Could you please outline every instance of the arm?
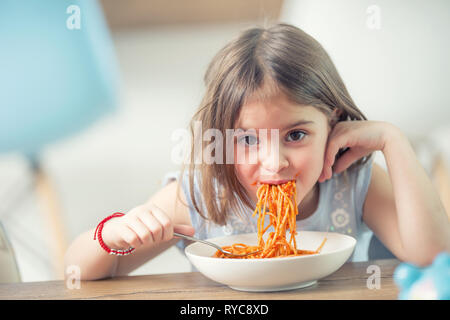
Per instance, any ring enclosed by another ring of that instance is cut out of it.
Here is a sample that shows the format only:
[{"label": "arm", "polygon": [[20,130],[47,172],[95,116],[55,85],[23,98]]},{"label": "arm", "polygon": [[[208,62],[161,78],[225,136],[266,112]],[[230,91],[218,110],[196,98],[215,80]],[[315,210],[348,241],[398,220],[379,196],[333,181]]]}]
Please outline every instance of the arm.
[{"label": "arm", "polygon": [[[109,220],[105,225],[102,233],[105,243],[112,248],[127,248],[131,245],[137,249],[129,256],[116,256],[107,254],[93,238],[95,229],[90,230],[78,236],[70,246],[65,256],[65,266],[76,265],[81,268],[81,280],[93,280],[126,274],[130,272],[168,248],[179,240],[173,238],[173,229],[188,234],[193,234],[194,230],[191,226],[189,215],[183,192],[180,192],[181,202],[177,196],[178,182],[172,182],[163,188],[149,199],[144,205],[136,207],[122,217]],[[135,226],[136,221],[154,219],[147,223],[141,222],[139,226]],[[164,211],[158,212],[152,207],[152,202]],[[154,217],[161,217],[155,221]],[[164,220],[168,223],[160,223]]]},{"label": "arm", "polygon": [[[450,224],[441,202],[429,178],[417,159],[409,142],[399,129],[388,123],[372,121],[345,121],[337,124],[330,135],[321,180],[331,177],[332,167],[336,173],[348,168],[354,162],[364,156],[378,150],[383,153],[388,167],[389,175],[380,168],[374,164],[372,177],[363,210],[363,218],[366,223],[389,249],[401,260],[406,260],[419,265],[425,265],[431,263],[436,254],[442,251],[450,251]],[[349,146],[350,150],[335,162],[335,156],[338,150]]]},{"label": "arm", "polygon": [[[178,182],[171,182],[163,189],[151,197],[143,206],[149,206],[153,203],[159,208],[169,215],[174,226],[172,230],[192,236],[195,232],[191,222],[185,196],[183,192],[179,193],[181,200],[179,199],[177,191],[179,187]],[[171,235],[169,241],[161,243],[158,246],[153,243],[149,243],[143,246],[133,254],[120,258],[115,275],[125,275],[134,270],[146,262],[155,257],[179,241],[179,239],[175,238]]]},{"label": "arm", "polygon": [[95,228],[90,230],[79,235],[71,244],[65,254],[65,270],[72,265],[79,266],[81,273],[81,280],[91,280],[111,277],[117,267],[118,257],[110,255],[101,248],[97,241],[93,240]]},{"label": "arm", "polygon": [[408,139],[396,128],[392,126],[386,126],[386,132],[385,145],[382,151],[386,161],[389,175],[378,166],[374,166],[373,174],[364,206],[363,218],[366,223],[389,249],[402,260],[406,260],[419,265],[426,265],[431,263],[436,255],[442,251],[450,251],[450,226],[448,218],[438,195],[432,183],[423,168],[418,161]]}]

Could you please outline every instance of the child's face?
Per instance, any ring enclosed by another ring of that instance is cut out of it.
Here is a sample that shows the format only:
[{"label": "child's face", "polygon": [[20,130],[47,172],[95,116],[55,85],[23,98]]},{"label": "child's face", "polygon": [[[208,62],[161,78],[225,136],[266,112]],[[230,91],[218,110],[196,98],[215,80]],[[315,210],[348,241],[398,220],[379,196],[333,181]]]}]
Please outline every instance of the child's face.
[{"label": "child's face", "polygon": [[[235,144],[235,170],[237,177],[253,201],[257,202],[256,192],[260,184],[264,182],[278,184],[286,180],[296,179],[297,191],[297,205],[302,201],[318,180],[322,171],[327,140],[330,128],[327,116],[316,108],[311,106],[301,106],[290,101],[284,94],[280,93],[262,101],[250,101],[243,105],[235,128],[254,129],[254,131],[246,134],[237,134],[237,140]],[[271,139],[271,129],[278,129],[278,145],[275,149],[276,141]],[[243,164],[238,162],[238,154],[245,154],[246,158]],[[267,128],[267,134],[259,130]],[[300,122],[291,128],[291,124]],[[262,148],[265,141],[267,148]],[[252,162],[248,159],[258,159]],[[252,149],[249,145],[256,145]]]}]

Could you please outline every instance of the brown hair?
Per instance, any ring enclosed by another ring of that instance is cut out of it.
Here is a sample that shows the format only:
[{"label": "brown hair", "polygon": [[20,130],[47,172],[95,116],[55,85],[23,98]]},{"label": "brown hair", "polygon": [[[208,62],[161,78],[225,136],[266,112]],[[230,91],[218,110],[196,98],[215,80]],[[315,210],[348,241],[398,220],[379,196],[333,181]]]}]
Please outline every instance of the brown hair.
[{"label": "brown hair", "polygon": [[[208,129],[213,128],[220,130],[224,137],[226,129],[233,129],[245,100],[256,95],[263,100],[265,94],[281,90],[294,102],[301,105],[310,105],[318,108],[330,118],[332,127],[337,121],[356,120],[367,120],[354,103],[328,54],[318,42],[299,28],[286,24],[277,24],[268,28],[252,28],[245,31],[218,52],[210,64],[205,75],[206,92],[198,109],[191,120],[190,129],[192,137],[194,137],[194,121],[200,121],[203,132]],[[182,166],[183,173],[189,165],[189,184],[191,200],[195,208],[203,218],[208,219],[223,226],[231,214],[239,214],[240,210],[238,196],[249,209],[252,204],[244,188],[237,179],[233,164],[205,163],[195,164],[194,143],[191,144],[190,164]],[[200,193],[203,197],[204,208],[200,208],[194,192],[194,175],[195,173]],[[359,161],[356,165],[364,163],[368,157]],[[202,151],[207,143],[202,141]]]}]

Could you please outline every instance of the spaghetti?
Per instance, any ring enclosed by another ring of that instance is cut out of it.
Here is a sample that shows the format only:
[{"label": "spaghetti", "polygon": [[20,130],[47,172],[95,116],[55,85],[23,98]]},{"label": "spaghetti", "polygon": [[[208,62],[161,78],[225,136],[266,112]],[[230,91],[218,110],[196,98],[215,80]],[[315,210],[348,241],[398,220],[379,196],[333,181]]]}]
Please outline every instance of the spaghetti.
[{"label": "spaghetti", "polygon": [[[258,213],[257,229],[258,245],[251,246],[240,243],[222,247],[225,250],[234,254],[246,254],[256,251],[260,251],[244,257],[237,257],[242,259],[283,257],[305,255],[316,254],[320,252],[327,239],[325,238],[317,250],[298,250],[295,235],[297,234],[296,227],[296,219],[298,212],[296,201],[296,184],[294,179],[286,183],[278,185],[262,184],[257,191],[257,196],[258,200],[255,211],[253,213],[253,217]],[[220,258],[231,258],[218,250],[213,256]],[[263,236],[271,225],[275,230],[269,234],[265,242]],[[270,220],[269,223],[265,228],[265,221],[267,215]],[[290,230],[290,237],[288,241],[286,238],[286,231]]]}]

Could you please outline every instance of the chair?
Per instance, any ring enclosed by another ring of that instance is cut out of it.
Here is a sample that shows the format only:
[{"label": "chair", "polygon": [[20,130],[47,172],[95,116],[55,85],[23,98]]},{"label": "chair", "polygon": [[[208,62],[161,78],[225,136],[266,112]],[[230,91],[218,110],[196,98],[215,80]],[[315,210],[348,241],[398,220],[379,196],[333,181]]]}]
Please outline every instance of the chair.
[{"label": "chair", "polygon": [[7,283],[16,282],[20,282],[21,280],[19,269],[17,263],[14,252],[4,229],[0,222],[0,283],[9,282]]},{"label": "chair", "polygon": [[40,156],[47,145],[76,134],[116,108],[118,99],[119,73],[112,43],[102,11],[98,3],[92,0],[25,1],[3,0],[0,5],[0,38],[1,42],[0,59],[1,66],[0,80],[0,153],[19,153],[28,159],[36,185],[37,194],[44,206],[42,213],[46,228],[51,238],[51,256],[58,279],[63,277],[63,259],[67,244],[65,225],[59,207],[57,193],[50,178],[43,169]]}]

